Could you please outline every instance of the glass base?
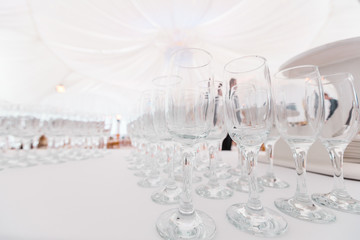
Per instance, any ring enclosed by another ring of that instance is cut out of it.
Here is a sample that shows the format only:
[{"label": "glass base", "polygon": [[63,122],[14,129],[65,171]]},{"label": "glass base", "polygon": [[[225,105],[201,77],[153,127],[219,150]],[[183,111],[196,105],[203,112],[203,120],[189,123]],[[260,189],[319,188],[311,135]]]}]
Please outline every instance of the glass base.
[{"label": "glass base", "polygon": [[168,165],[167,161],[161,161],[157,162],[158,167],[162,169],[166,168],[167,164]]},{"label": "glass base", "polygon": [[239,168],[231,168],[233,169],[229,169],[228,172],[229,173],[234,176],[241,176],[242,174],[242,170]]},{"label": "glass base", "polygon": [[41,164],[48,165],[54,164],[58,164],[59,162],[58,160],[51,158],[45,158],[41,160]]},{"label": "glass base", "polygon": [[151,170],[140,170],[142,171],[135,172],[134,175],[135,176],[144,178],[149,176],[151,172]]},{"label": "glass base", "polygon": [[133,164],[129,164],[128,169],[131,170],[140,170],[144,169],[145,165],[142,163],[131,163]]},{"label": "glass base", "polygon": [[[202,181],[202,178],[199,176],[197,176],[193,175],[192,178],[192,183],[198,183]],[[181,175],[175,175],[175,180],[179,182],[183,182],[183,176]]]},{"label": "glass base", "polygon": [[163,172],[163,173],[168,174],[170,172],[170,168],[168,167],[164,167]]},{"label": "glass base", "polygon": [[330,223],[336,221],[336,216],[331,212],[321,208],[316,205],[308,198],[304,198],[303,200],[299,200],[295,198],[288,199],[278,199],[274,202],[276,207],[281,211],[286,214],[295,218],[311,222],[320,223]]},{"label": "glass base", "polygon": [[125,159],[127,160],[125,161],[132,162],[136,159],[135,158],[134,156],[127,156]]},{"label": "glass base", "polygon": [[9,161],[9,163],[8,167],[11,168],[23,168],[36,166],[39,165],[31,161],[29,161],[22,159],[17,160],[19,161]]},{"label": "glass base", "polygon": [[[249,191],[249,186],[248,179],[246,178],[238,177],[240,178],[236,178],[227,182],[227,186],[232,189],[238,191],[248,193]],[[258,181],[258,192],[263,192],[264,190],[264,189],[260,183]]]},{"label": "glass base", "polygon": [[342,195],[336,194],[335,192],[331,192],[326,194],[314,194],[312,195],[312,199],[317,203],[323,206],[324,206],[337,210],[349,213],[358,214],[360,214],[360,201],[353,198],[348,194],[344,191]]},{"label": "glass base", "polygon": [[178,203],[180,199],[180,195],[182,191],[183,190],[179,187],[175,186],[171,187],[165,186],[165,187],[155,192],[151,195],[152,200],[156,203],[164,205],[175,204],[177,204]]},{"label": "glass base", "polygon": [[260,178],[260,180],[261,184],[266,187],[272,188],[276,188],[281,189],[289,187],[289,184],[286,182],[277,178],[273,175],[265,175]]},{"label": "glass base", "polygon": [[145,188],[154,188],[159,187],[163,185],[163,181],[161,177],[157,176],[152,176],[154,177],[147,177],[143,179],[138,182],[138,185]]},{"label": "glass base", "polygon": [[195,189],[196,193],[201,196],[205,198],[212,199],[225,199],[229,198],[233,195],[233,191],[230,189],[224,186],[218,184],[214,185],[213,185],[209,183],[205,185],[201,185]]},{"label": "glass base", "polygon": [[[219,170],[215,171],[215,173],[217,178],[222,180],[224,179],[228,179],[232,177],[232,176],[229,172],[222,170]],[[210,176],[210,172],[208,172],[204,174],[204,177],[209,178]]]},{"label": "glass base", "polygon": [[244,231],[257,236],[267,237],[271,237],[281,235],[286,231],[287,227],[287,223],[285,219],[276,212],[270,209],[266,208],[259,210],[252,210],[247,207],[245,203],[240,204],[236,204],[229,207],[226,212],[228,220],[236,227]]},{"label": "glass base", "polygon": [[202,163],[204,164],[199,164],[195,165],[194,170],[197,172],[204,172],[209,170],[209,164],[207,163]]},{"label": "glass base", "polygon": [[181,214],[178,209],[171,209],[161,214],[156,223],[156,227],[158,232],[162,238],[167,239],[174,239],[178,240],[189,239],[202,239],[206,240],[211,239],[215,236],[216,228],[214,220],[204,212],[197,210],[192,214],[189,215]]},{"label": "glass base", "polygon": [[220,161],[219,161],[214,164],[216,164],[216,168],[225,169],[230,169],[231,167],[232,166],[227,163]]}]

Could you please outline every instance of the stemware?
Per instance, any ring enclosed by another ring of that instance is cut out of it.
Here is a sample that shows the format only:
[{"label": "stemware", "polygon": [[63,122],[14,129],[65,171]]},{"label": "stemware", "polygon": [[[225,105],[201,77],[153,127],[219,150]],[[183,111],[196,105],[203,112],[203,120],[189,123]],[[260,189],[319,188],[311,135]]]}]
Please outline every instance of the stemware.
[{"label": "stemware", "polygon": [[297,178],[297,186],[295,195],[290,198],[283,198],[275,200],[276,207],[281,211],[293,217],[311,222],[324,223],[334,222],[336,218],[334,214],[314,204],[307,192],[306,173],[306,161],[308,149],[314,143],[320,132],[324,118],[324,104],[323,91],[318,68],[312,65],[304,65],[283,70],[277,73],[273,81],[274,104],[276,125],[280,134],[290,147],[292,151],[295,162]]},{"label": "stemware", "polygon": [[173,140],[181,144],[183,156],[183,190],[181,194],[179,208],[169,210],[161,214],[156,223],[157,232],[165,239],[210,239],[214,237],[216,231],[216,227],[213,219],[204,212],[194,209],[192,198],[192,176],[194,161],[196,150],[196,145],[208,135],[211,129],[214,111],[214,105],[212,93],[213,79],[211,65],[212,58],[209,53],[201,49],[185,48],[177,51],[172,55],[172,74],[182,77],[182,84],[169,94],[166,103],[166,122],[168,130],[171,135]]},{"label": "stemware", "polygon": [[285,188],[290,187],[288,183],[276,177],[274,171],[273,165],[274,147],[275,143],[279,140],[280,136],[276,128],[274,118],[274,112],[273,105],[272,103],[271,114],[272,122],[273,122],[271,130],[264,144],[265,146],[267,161],[268,159],[269,163],[268,169],[265,175],[263,175],[260,179],[262,185],[266,187],[275,188]]},{"label": "stemware", "polygon": [[174,176],[174,149],[175,145],[167,128],[166,124],[165,105],[167,93],[173,88],[180,84],[181,80],[180,76],[170,75],[161,76],[153,79],[153,84],[161,90],[156,91],[155,97],[153,103],[153,110],[152,112],[154,121],[153,122],[155,131],[165,151],[167,163],[168,177],[163,187],[151,195],[152,200],[157,203],[162,204],[174,204],[179,202],[180,197],[181,189],[175,181]]},{"label": "stemware", "polygon": [[[248,176],[246,172],[246,167],[244,153],[240,144],[237,144],[238,160],[236,168],[231,169],[230,168],[229,173],[237,177],[233,179],[232,179],[227,182],[227,186],[232,189],[238,191],[242,192],[249,193],[249,185]],[[234,89],[238,88],[236,87],[238,83],[236,78],[238,74],[242,75],[242,73],[241,72],[233,71],[235,72],[230,71],[225,68],[224,73],[226,79],[228,79],[227,88],[228,89],[230,89],[227,93],[234,87]],[[257,189],[258,192],[262,192],[265,190],[264,189],[261,184],[258,184]],[[229,94],[226,100],[230,99],[230,94]]]},{"label": "stemware", "polygon": [[244,170],[244,160],[243,156],[241,152],[241,148],[237,146],[236,148],[237,150],[237,154],[238,158],[237,159],[237,163],[235,167],[228,170],[229,173],[234,176],[243,176],[245,175]]},{"label": "stemware", "polygon": [[[261,236],[276,236],[285,232],[287,228],[287,221],[276,212],[268,208],[263,207],[259,198],[258,185],[256,174],[257,157],[261,146],[268,136],[271,126],[271,117],[270,113],[271,97],[270,79],[266,61],[265,59],[259,56],[247,56],[232,60],[225,66],[224,75],[227,87],[226,106],[226,111],[227,117],[226,124],[230,136],[240,147],[245,157],[249,184],[249,197],[247,203],[243,203],[235,204],[229,207],[226,212],[228,220],[236,227],[251,234]],[[235,80],[236,84],[233,84]]]},{"label": "stemware", "polygon": [[142,187],[159,187],[163,184],[163,180],[160,176],[160,173],[157,167],[156,157],[157,147],[157,142],[158,138],[154,128],[153,119],[152,109],[154,102],[155,97],[153,96],[156,94],[155,90],[147,90],[142,93],[140,104],[140,115],[141,113],[140,120],[141,124],[140,124],[143,135],[147,144],[148,159],[146,160],[149,165],[149,171],[143,179],[138,182],[138,185]]},{"label": "stemware", "polygon": [[109,137],[110,137],[110,135],[113,123],[113,118],[115,118],[111,115],[104,115],[103,118],[103,127],[101,132],[101,136],[100,137],[102,138],[103,146],[102,150],[105,151],[106,151]]},{"label": "stemware", "polygon": [[215,154],[218,148],[219,142],[224,139],[227,133],[225,125],[224,107],[223,84],[222,82],[216,82],[214,104],[214,108],[213,125],[209,134],[206,139],[208,148],[209,156],[209,172],[210,170],[209,183],[200,185],[196,189],[196,193],[201,196],[206,198],[215,199],[225,199],[230,197],[233,195],[233,191],[227,187],[220,184],[218,178],[216,171],[216,158]]},{"label": "stemware", "polygon": [[[133,125],[132,130],[133,128],[133,137],[132,141],[136,145],[138,153],[135,159],[130,164],[128,168],[130,170],[138,170],[143,171],[141,170],[146,170],[145,162],[144,160],[146,157],[146,144],[145,139],[143,136],[143,132],[141,129],[141,118],[138,117],[133,120],[132,126]],[[145,173],[144,175],[141,176],[145,176]]]},{"label": "stemware", "polygon": [[359,105],[353,83],[353,76],[349,73],[336,73],[338,74],[327,75],[322,77],[325,101],[326,105],[325,112],[325,122],[319,137],[322,143],[328,151],[334,171],[333,175],[334,179],[334,184],[331,192],[323,194],[313,194],[312,198],[315,202],[327,207],[346,212],[360,214],[360,201],[352,198],[345,188],[343,173],[343,158],[345,149],[358,132],[359,122]]}]

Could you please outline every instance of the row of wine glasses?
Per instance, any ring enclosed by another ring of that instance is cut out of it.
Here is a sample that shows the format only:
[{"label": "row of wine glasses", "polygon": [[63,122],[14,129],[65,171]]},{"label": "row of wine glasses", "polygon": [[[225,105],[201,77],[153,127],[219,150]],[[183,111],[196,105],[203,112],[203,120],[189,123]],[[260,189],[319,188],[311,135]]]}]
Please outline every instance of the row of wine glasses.
[{"label": "row of wine glasses", "polygon": [[7,103],[1,105],[1,110],[0,118],[1,122],[0,131],[2,139],[2,167],[23,167],[37,165],[41,163],[57,163],[64,162],[68,160],[85,159],[92,156],[96,157],[103,155],[99,148],[104,148],[109,137],[112,124],[112,116],[72,113],[39,106],[17,105]]},{"label": "row of wine glasses", "polygon": [[[163,204],[179,202],[179,207],[162,213],[156,223],[157,230],[164,239],[210,239],[215,235],[216,229],[215,221],[204,212],[194,208],[192,198],[193,171],[199,168],[195,161],[198,156],[197,145],[206,143],[209,150],[209,182],[196,188],[195,192],[201,196],[213,199],[225,199],[233,195],[232,188],[249,192],[248,202],[231,205],[226,211],[228,221],[243,231],[260,236],[276,236],[284,233],[287,229],[287,222],[279,212],[263,206],[260,200],[261,185],[277,188],[285,188],[289,185],[275,176],[272,165],[273,146],[280,136],[286,141],[292,150],[295,162],[297,178],[295,197],[278,199],[274,202],[277,209],[290,216],[311,222],[326,223],[335,221],[336,217],[332,212],[321,207],[321,205],[352,213],[359,213],[359,202],[351,197],[345,190],[342,171],[343,151],[347,145],[358,131],[360,111],[350,74],[339,74],[321,77],[317,66],[300,66],[280,71],[271,79],[266,60],[259,56],[248,56],[235,59],[225,65],[222,83],[213,80],[211,54],[201,49],[179,49],[171,57],[171,75],[154,79],[155,89],[143,93],[140,103],[138,118],[129,124],[129,130],[132,140],[139,150],[130,169],[146,169],[143,180],[139,182],[139,186],[162,186],[152,197],[153,201]],[[328,150],[334,167],[335,186],[331,193],[308,195],[306,184],[306,157],[308,149],[318,137]],[[216,151],[227,132],[237,144],[239,153],[239,168],[227,171],[217,171]],[[264,142],[270,162],[269,172],[259,179],[256,173],[257,159],[260,147]],[[159,149],[164,149],[168,175],[167,180],[163,183],[159,173],[161,162],[156,159],[159,155]],[[174,174],[175,159],[180,157],[181,153],[182,173],[182,188],[176,184]],[[224,172],[239,176],[225,186],[220,184],[218,179]]]}]

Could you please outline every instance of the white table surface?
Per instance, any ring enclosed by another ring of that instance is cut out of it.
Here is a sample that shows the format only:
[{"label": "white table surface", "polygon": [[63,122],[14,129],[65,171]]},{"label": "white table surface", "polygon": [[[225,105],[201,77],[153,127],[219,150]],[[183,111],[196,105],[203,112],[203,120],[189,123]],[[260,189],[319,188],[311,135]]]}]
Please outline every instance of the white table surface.
[{"label": "white table surface", "polygon": [[[141,240],[150,239],[161,239],[155,230],[155,221],[162,212],[173,207],[158,205],[152,202],[150,196],[154,189],[145,189],[137,186],[138,177],[134,176],[134,172],[127,169],[127,163],[124,158],[130,154],[130,150],[112,150],[105,157],[55,165],[46,165],[27,168],[6,170],[0,173],[0,240],[93,240],[137,239]],[[278,239],[360,239],[360,215],[348,214],[336,211],[337,221],[331,224],[315,224],[299,220],[283,215],[288,222],[288,231]],[[246,201],[248,195],[244,193],[236,192],[232,198],[225,200],[208,200],[193,194],[195,207],[206,212],[215,220],[217,227],[216,239],[226,240],[251,239],[262,239],[243,232],[237,229],[227,221],[225,214],[227,207],[235,203]],[[265,188],[265,192],[261,194],[262,205],[275,209],[273,202],[277,197],[291,197],[295,191],[295,173],[293,169],[274,167],[277,175],[291,184],[290,188],[283,190]],[[309,193],[330,191],[333,178],[317,174],[307,173]],[[360,181],[346,180],[348,190],[355,197],[360,199]],[[223,152],[223,158],[236,165],[236,152]],[[266,168],[265,164],[259,164],[258,173],[264,173]]]}]

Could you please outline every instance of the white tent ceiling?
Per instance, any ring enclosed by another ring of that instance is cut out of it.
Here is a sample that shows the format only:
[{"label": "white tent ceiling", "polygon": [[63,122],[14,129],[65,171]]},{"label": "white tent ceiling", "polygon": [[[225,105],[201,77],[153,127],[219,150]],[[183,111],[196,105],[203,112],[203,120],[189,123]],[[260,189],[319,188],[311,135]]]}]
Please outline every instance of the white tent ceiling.
[{"label": "white tent ceiling", "polygon": [[[216,77],[221,77],[221,70],[225,62],[235,57],[250,54],[257,54],[266,57],[273,73],[286,60],[308,49],[337,40],[360,36],[360,3],[356,0],[319,0],[315,1],[301,0],[204,0],[200,1],[166,0],[73,0],[0,0],[0,95],[3,100],[15,103],[28,103],[52,105],[87,111],[121,113],[124,117],[128,116],[142,90],[149,87],[152,78],[164,73],[169,59],[169,55],[174,49],[182,47],[201,47],[212,53],[215,59]],[[55,86],[60,83],[64,84],[67,92],[60,94],[55,91]]]}]

